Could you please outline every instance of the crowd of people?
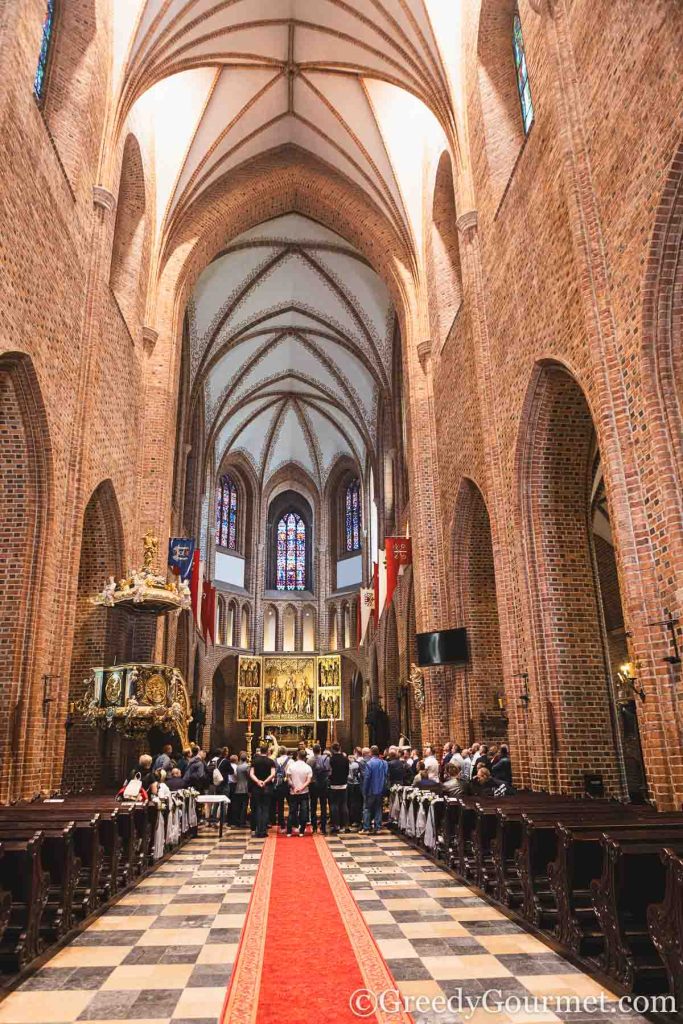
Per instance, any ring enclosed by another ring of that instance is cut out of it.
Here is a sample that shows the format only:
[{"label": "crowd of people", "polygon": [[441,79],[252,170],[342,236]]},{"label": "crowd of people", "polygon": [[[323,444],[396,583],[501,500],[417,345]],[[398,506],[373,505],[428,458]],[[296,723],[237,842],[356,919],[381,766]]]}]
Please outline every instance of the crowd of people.
[{"label": "crowd of people", "polygon": [[[170,791],[191,787],[201,792],[229,797],[227,824],[235,828],[248,828],[258,837],[265,837],[272,825],[288,836],[304,836],[308,825],[313,833],[360,831],[377,833],[381,830],[384,799],[393,785],[411,785],[452,795],[502,795],[512,790],[512,772],[508,746],[477,743],[468,749],[451,742],[444,744],[439,757],[434,747],[427,745],[420,751],[403,746],[392,746],[380,753],[379,747],[356,747],[348,756],[336,741],[324,749],[319,743],[308,747],[302,740],[295,751],[263,742],[249,764],[246,750],[234,755],[227,746],[216,750],[211,758],[196,744],[176,758],[170,744],[155,758],[142,754],[137,771],[144,791],[153,795],[166,785]],[[220,803],[211,806],[209,823],[218,824]]]}]

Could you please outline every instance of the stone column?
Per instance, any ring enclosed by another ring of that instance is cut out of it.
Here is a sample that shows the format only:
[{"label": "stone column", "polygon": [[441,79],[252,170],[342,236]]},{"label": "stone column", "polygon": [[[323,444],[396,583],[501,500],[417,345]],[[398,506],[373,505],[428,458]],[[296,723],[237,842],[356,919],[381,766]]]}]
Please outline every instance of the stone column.
[{"label": "stone column", "polygon": [[[425,340],[405,356],[410,433],[409,439],[410,509],[411,531],[413,535],[413,550],[417,631],[447,628],[448,624],[448,605],[446,587],[446,561],[443,540],[434,410],[431,341]],[[451,672],[441,667],[425,668],[425,685],[426,701],[422,716],[422,734],[425,742],[437,744],[446,738],[447,706],[447,677]]]},{"label": "stone column", "polygon": [[485,447],[486,497],[492,537],[504,683],[509,721],[510,742],[515,753],[514,762],[517,782],[527,786],[530,782],[527,741],[528,713],[519,700],[520,683],[519,674],[527,671],[526,654],[520,641],[522,634],[517,594],[517,572],[514,555],[516,544],[513,521],[505,494],[504,476],[501,461],[500,436],[494,386],[495,377],[491,354],[477,210],[472,209],[461,214],[456,222],[461,241],[461,260],[467,299],[471,305],[474,346],[477,366],[478,398],[481,419],[487,430],[487,443]]}]

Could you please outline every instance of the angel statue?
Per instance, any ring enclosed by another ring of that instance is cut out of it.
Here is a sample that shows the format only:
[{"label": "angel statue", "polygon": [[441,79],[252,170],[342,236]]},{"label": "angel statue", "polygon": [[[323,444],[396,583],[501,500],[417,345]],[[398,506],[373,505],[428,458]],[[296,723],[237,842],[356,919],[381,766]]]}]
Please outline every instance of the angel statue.
[{"label": "angel statue", "polygon": [[158,539],[150,529],[145,535],[143,539],[143,564],[145,569],[152,569],[157,558],[159,543]]}]

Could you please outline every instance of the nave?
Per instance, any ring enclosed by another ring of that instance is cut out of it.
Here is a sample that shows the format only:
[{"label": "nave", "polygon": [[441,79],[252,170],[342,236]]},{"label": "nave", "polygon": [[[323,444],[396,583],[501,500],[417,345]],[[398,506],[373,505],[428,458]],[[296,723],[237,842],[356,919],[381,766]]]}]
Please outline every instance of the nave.
[{"label": "nave", "polygon": [[[644,1022],[637,1014],[620,1015],[613,995],[396,835],[365,836],[354,833],[325,838],[308,835],[298,842],[272,834],[264,841],[233,829],[221,838],[202,829],[201,833],[101,916],[0,1003],[1,1024],[99,1024],[110,1021],[156,1024],[264,1024],[331,1019],[346,1024],[362,1019],[381,1022],[427,1024],[527,1024],[545,1024],[573,1020]],[[599,998],[604,991],[605,1013],[557,1013],[525,1001],[537,997]],[[356,990],[387,991],[386,1012],[373,1014],[360,1002],[354,1012],[348,1001]],[[398,997],[433,1002],[433,1013],[420,1001],[410,1014],[398,1010]],[[488,990],[492,1003],[516,997],[506,1010],[476,1006]],[[446,1010],[446,999],[460,1000],[462,1012]]]}]

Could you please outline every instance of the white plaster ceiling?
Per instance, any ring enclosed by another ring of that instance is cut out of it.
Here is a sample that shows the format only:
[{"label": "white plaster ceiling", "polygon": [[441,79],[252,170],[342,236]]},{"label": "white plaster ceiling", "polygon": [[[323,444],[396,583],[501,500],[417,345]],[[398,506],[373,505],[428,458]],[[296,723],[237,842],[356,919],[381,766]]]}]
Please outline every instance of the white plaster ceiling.
[{"label": "white plaster ceiling", "polygon": [[124,110],[163,81],[187,77],[181,89],[166,91],[165,108],[170,108],[172,145],[159,161],[171,175],[157,213],[168,224],[223,175],[252,157],[286,144],[300,147],[335,168],[366,192],[405,238],[411,231],[396,140],[388,137],[392,110],[398,113],[398,136],[418,167],[421,163],[420,128],[412,124],[406,138],[407,109],[400,105],[401,96],[415,98],[430,120],[451,137],[454,129],[451,89],[431,15],[454,36],[459,15],[458,0],[142,0],[136,25],[122,18],[119,34],[128,34],[127,47],[117,40],[116,53],[126,51],[125,59],[116,57],[122,68],[121,93]]},{"label": "white plaster ceiling", "polygon": [[286,464],[301,466],[321,489],[338,457],[349,456],[362,469],[367,455],[375,451],[379,396],[391,390],[394,313],[386,287],[357,251],[342,238],[313,221],[294,213],[273,219],[239,236],[201,274],[187,308],[193,388],[203,395],[209,443],[213,445],[217,465],[229,454],[239,453],[246,457],[263,483]]}]

